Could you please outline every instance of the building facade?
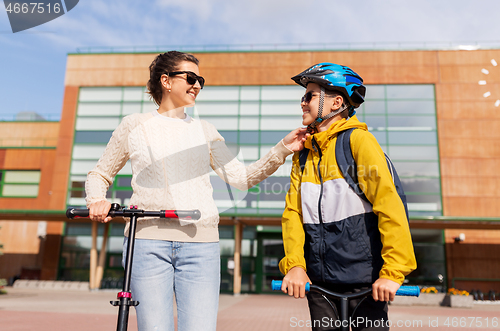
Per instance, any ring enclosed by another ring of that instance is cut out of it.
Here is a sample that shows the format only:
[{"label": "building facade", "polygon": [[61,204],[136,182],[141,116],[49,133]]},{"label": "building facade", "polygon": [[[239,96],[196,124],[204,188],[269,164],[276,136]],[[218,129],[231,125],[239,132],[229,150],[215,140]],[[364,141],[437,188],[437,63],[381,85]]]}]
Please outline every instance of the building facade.
[{"label": "building facade", "polygon": [[[496,189],[500,176],[495,170],[500,157],[500,72],[495,59],[500,60],[500,50],[435,50],[431,51],[319,51],[255,52],[204,52],[194,53],[200,60],[200,72],[207,82],[197,99],[196,106],[185,110],[191,117],[204,119],[214,124],[240,161],[249,164],[258,159],[291,130],[301,125],[300,98],[305,91],[289,78],[315,63],[332,62],[347,65],[360,74],[367,86],[366,102],[358,109],[357,117],[365,122],[395,164],[407,194],[412,234],[419,268],[407,278],[413,284],[500,291],[498,275],[500,268],[499,194]],[[21,276],[21,270],[40,269],[41,279],[94,280],[102,287],[118,287],[122,276],[121,255],[124,224],[117,221],[106,227],[86,222],[62,222],[61,213],[69,206],[81,207],[85,205],[84,181],[87,173],[95,165],[112,133],[123,117],[131,113],[152,111],[156,108],[145,92],[149,65],[156,55],[151,53],[68,54],[63,107],[54,141],[48,148],[52,157],[40,156],[45,161],[52,160],[52,169],[42,168],[42,164],[31,164],[29,172],[21,173],[23,156],[11,157],[18,161],[0,163],[2,174],[0,204],[5,211],[0,232],[0,242],[4,242],[4,255],[0,257],[0,277]],[[245,192],[228,187],[216,174],[211,174],[214,196],[221,215],[221,290],[231,292],[268,292],[270,281],[281,277],[277,265],[283,254],[280,219],[288,186],[292,160],[290,156],[284,165],[268,179]],[[54,237],[50,244],[38,248],[37,261],[13,262],[4,238],[6,224],[14,229],[14,242],[18,240],[22,221],[33,227],[43,221]],[[126,206],[131,195],[131,168],[127,164],[117,176],[108,193],[108,199]],[[2,150],[7,156],[15,152],[35,154],[35,150],[7,146]],[[44,209],[47,216],[33,215]],[[19,208],[32,210],[29,216]],[[50,191],[49,198],[42,196],[46,190]],[[44,200],[45,206],[34,202]]]}]

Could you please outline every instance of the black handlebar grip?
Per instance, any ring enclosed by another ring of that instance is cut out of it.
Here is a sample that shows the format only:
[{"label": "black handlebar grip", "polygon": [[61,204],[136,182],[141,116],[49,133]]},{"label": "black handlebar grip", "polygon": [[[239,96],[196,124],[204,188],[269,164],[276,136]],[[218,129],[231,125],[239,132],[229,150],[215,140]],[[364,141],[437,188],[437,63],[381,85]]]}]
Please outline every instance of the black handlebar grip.
[{"label": "black handlebar grip", "polygon": [[89,210],[87,209],[82,209],[70,208],[66,210],[66,215],[68,219],[73,219],[79,217],[89,217]]}]

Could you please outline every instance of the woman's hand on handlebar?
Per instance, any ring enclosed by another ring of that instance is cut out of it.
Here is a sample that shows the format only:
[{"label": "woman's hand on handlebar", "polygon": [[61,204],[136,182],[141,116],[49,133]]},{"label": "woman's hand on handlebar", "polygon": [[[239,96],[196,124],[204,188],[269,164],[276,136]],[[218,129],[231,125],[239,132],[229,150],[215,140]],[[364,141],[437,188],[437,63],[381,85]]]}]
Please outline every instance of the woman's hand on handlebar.
[{"label": "woman's hand on handlebar", "polygon": [[300,267],[294,267],[289,270],[287,274],[283,279],[281,290],[285,293],[288,293],[289,296],[293,296],[296,298],[304,298],[306,293],[305,288],[306,284],[311,282],[305,270]]},{"label": "woman's hand on handlebar", "polygon": [[372,285],[372,296],[375,301],[393,301],[395,297],[396,293],[400,286],[400,284],[388,279],[382,278],[378,278]]},{"label": "woman's hand on handlebar", "polygon": [[91,204],[89,210],[89,218],[93,221],[104,223],[105,223],[109,222],[112,218],[108,216],[107,216],[111,207],[111,203],[110,202],[106,200],[101,200],[103,201],[98,201]]}]

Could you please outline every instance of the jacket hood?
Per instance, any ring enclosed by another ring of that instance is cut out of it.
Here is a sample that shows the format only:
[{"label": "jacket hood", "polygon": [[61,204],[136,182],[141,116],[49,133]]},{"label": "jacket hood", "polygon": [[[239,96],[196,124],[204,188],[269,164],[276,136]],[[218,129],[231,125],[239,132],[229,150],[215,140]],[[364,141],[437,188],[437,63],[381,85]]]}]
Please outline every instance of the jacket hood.
[{"label": "jacket hood", "polygon": [[318,143],[322,150],[324,145],[328,143],[332,138],[337,136],[338,133],[347,130],[351,128],[356,128],[367,131],[368,129],[366,124],[358,120],[356,114],[354,116],[348,119],[344,118],[336,122],[332,123],[330,127],[325,131],[316,133],[308,137],[304,144],[305,148],[312,149],[312,141],[313,137]]}]

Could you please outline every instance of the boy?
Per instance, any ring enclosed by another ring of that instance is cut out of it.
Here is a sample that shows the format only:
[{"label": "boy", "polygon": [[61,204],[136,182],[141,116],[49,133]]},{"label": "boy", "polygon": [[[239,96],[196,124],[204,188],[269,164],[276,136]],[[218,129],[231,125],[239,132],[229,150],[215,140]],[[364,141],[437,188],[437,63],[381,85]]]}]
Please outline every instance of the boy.
[{"label": "boy", "polygon": [[[296,83],[306,88],[306,93],[301,101],[303,124],[308,126],[312,133],[303,146],[309,150],[304,168],[300,167],[299,152],[294,155],[290,189],[286,198],[286,206],[282,219],[283,236],[285,256],[280,262],[280,270],[286,275],[283,280],[282,291],[296,298],[305,296],[305,283],[310,282],[341,294],[372,286],[373,293],[360,304],[353,319],[362,317],[366,324],[356,326],[353,330],[388,330],[387,323],[374,323],[380,328],[372,328],[374,320],[387,320],[387,301],[392,301],[405,276],[417,267],[405,208],[396,190],[382,149],[372,134],[368,132],[366,124],[358,121],[354,111],[364,100],[366,89],[360,76],[347,67],[330,63],[320,63],[293,77]],[[350,138],[352,153],[357,166],[358,190],[366,196],[368,202],[350,188],[338,166],[335,155],[335,147],[338,133],[355,127]],[[332,323],[317,323],[326,317],[335,319],[331,306],[318,293],[310,292],[307,294],[313,330],[331,330]],[[358,302],[353,299],[348,310],[351,316]]]}]

